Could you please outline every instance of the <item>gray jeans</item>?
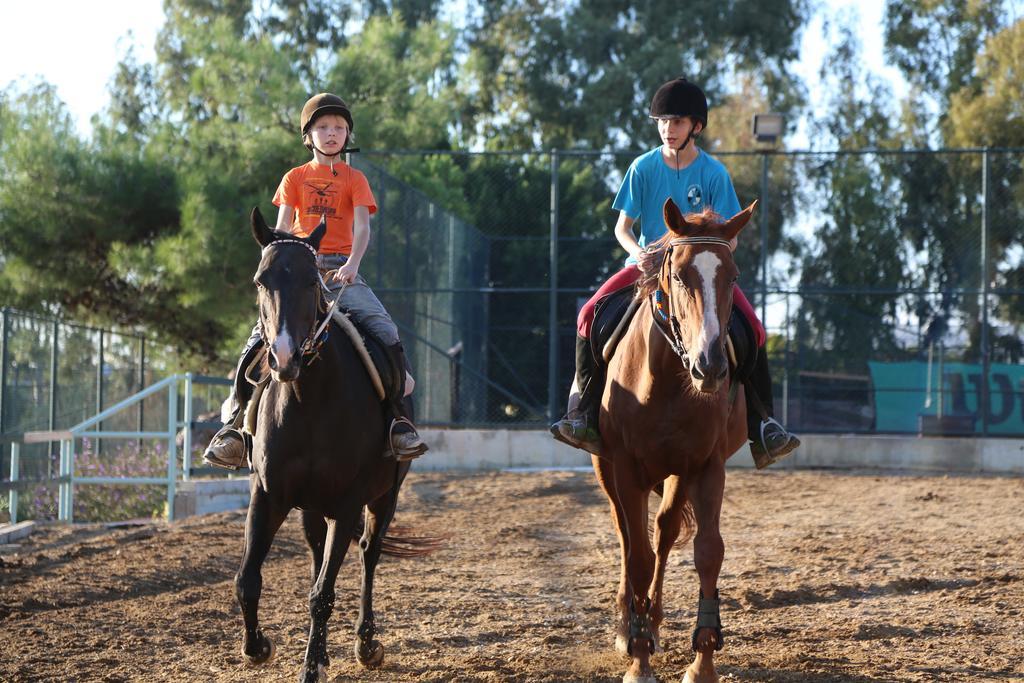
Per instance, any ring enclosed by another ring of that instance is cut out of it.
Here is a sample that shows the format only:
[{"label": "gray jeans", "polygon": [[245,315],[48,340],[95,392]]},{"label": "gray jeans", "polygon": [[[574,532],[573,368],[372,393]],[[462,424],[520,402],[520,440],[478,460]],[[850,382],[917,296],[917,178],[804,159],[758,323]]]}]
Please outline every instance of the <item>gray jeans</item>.
[{"label": "gray jeans", "polygon": [[[387,346],[399,343],[400,339],[396,325],[382,304],[365,281],[362,275],[358,275],[356,281],[346,286],[337,306],[348,311],[351,317]],[[334,270],[340,267],[348,260],[346,256],[338,254],[318,254],[317,264],[321,271]],[[262,337],[261,322],[257,322],[245,346],[246,351]],[[333,296],[337,296],[337,292],[343,285],[338,281],[327,282],[325,277],[325,281]]]}]

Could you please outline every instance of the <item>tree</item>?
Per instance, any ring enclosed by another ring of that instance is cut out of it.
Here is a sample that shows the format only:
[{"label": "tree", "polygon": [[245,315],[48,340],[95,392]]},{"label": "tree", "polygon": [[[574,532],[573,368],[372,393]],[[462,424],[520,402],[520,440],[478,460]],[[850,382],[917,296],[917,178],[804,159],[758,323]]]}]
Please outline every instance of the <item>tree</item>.
[{"label": "tree", "polygon": [[797,57],[796,38],[809,10],[802,0],[775,0],[770,8],[748,0],[727,4],[704,1],[682,5],[664,0],[627,7],[597,0],[552,4],[535,1],[483,0],[470,29],[462,101],[465,134],[491,148],[549,148],[636,149],[655,137],[646,116],[649,99],[660,82],[681,74],[705,86],[713,106],[719,104],[738,75],[752,74],[775,107],[788,111],[798,99],[798,90],[787,68]]},{"label": "tree", "polygon": [[197,336],[203,328],[172,303],[179,291],[168,281],[142,273],[129,254],[146,251],[176,229],[178,220],[177,185],[173,170],[165,164],[149,162],[138,155],[137,148],[96,148],[78,139],[68,113],[51,86],[41,84],[22,92],[5,90],[0,101],[0,203],[0,253],[4,254],[0,274],[0,296],[17,307],[46,310],[81,320],[134,326],[147,325],[157,332],[185,340]]},{"label": "tree", "polygon": [[[893,159],[883,154],[872,156],[855,153],[860,149],[890,144],[892,111],[887,108],[886,86],[869,77],[863,80],[859,74],[859,43],[849,26],[840,28],[840,43],[821,67],[823,81],[832,79],[843,87],[834,87],[823,118],[815,122],[816,137],[834,140],[847,154],[814,158],[806,170],[817,189],[825,189],[819,217],[813,219],[814,242],[802,257],[800,284],[806,291],[801,297],[797,337],[802,347],[828,352],[821,358],[828,369],[863,372],[866,359],[897,346],[894,331],[899,319],[898,298],[892,291],[906,284],[903,261],[906,246],[889,199],[899,190],[893,178]],[[816,365],[805,360],[804,367]],[[870,94],[865,98],[858,91]]]}]

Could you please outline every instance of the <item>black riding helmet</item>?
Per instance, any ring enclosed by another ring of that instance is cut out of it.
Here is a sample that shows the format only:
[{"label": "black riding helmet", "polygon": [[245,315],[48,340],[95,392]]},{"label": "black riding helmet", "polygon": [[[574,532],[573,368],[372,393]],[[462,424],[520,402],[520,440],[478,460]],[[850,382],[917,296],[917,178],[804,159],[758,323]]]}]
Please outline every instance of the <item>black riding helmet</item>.
[{"label": "black riding helmet", "polygon": [[347,149],[354,127],[352,115],[346,103],[336,95],[328,93],[320,93],[310,98],[303,106],[300,119],[300,134],[307,149],[312,152],[313,146],[311,141],[307,142],[305,138],[316,119],[323,115],[334,114],[342,116],[348,124],[349,132],[343,150]]},{"label": "black riding helmet", "polygon": [[702,123],[702,128],[706,128],[708,116],[708,106],[706,96],[701,88],[685,79],[680,77],[667,82],[658,88],[651,102],[649,117],[655,119],[680,118],[688,116]]}]

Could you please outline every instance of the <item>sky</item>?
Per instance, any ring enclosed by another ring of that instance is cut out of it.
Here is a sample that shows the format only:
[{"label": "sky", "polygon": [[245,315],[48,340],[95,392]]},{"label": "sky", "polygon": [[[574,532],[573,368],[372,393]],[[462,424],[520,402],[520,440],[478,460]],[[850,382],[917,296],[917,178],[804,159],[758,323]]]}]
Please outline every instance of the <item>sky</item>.
[{"label": "sky", "polygon": [[[107,105],[107,88],[119,60],[133,44],[138,62],[152,62],[157,33],[163,21],[162,0],[95,0],[91,2],[76,0],[49,0],[46,4],[46,23],[39,21],[39,7],[19,0],[0,0],[0,88],[15,80],[41,78],[56,86],[59,97],[66,103],[81,134],[88,135],[91,129],[89,119]],[[801,60],[795,70],[809,86],[814,102],[820,63],[830,46],[822,34],[823,17],[845,12],[859,16],[863,57],[869,69],[891,83],[897,96],[905,92],[904,81],[896,69],[885,64],[883,53],[883,19],[885,0],[821,0],[821,9],[804,31],[801,44]],[[807,148],[805,134],[800,130],[789,142],[789,148]]]}]

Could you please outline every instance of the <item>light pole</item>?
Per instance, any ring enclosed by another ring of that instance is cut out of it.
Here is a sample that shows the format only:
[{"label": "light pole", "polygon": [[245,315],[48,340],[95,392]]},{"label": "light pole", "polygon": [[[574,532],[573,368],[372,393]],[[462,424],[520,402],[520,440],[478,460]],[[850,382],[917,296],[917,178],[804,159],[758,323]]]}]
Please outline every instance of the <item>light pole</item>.
[{"label": "light pole", "polygon": [[763,113],[753,115],[752,131],[758,143],[768,143],[762,150],[761,197],[760,207],[761,217],[759,221],[761,242],[760,248],[761,264],[761,316],[762,324],[766,324],[767,281],[767,233],[768,211],[768,166],[769,154],[773,152],[778,140],[783,134],[785,126],[785,117],[778,113]]}]

